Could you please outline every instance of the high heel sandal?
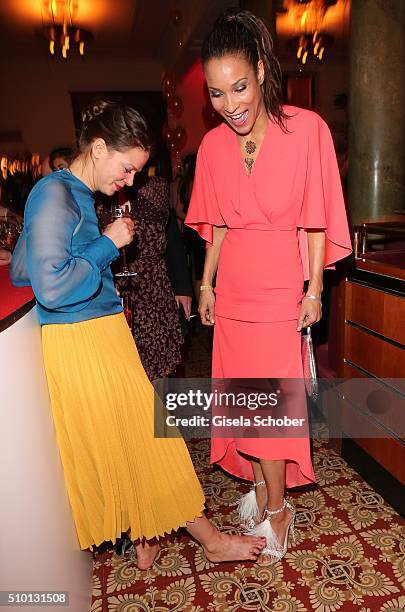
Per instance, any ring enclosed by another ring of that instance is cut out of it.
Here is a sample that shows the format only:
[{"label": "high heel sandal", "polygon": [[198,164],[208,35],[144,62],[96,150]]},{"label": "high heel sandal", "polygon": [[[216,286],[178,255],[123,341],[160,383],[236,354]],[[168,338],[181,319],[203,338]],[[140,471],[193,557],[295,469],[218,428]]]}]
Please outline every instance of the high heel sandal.
[{"label": "high heel sandal", "polygon": [[[286,554],[288,547],[288,537],[290,530],[294,541],[295,541],[295,508],[290,502],[284,499],[282,508],[271,510],[265,509],[263,515],[262,522],[252,528],[247,529],[245,533],[247,535],[253,535],[266,538],[266,546],[262,549],[261,555],[270,557],[269,563],[273,564],[282,559]],[[284,542],[281,546],[274,532],[270,522],[271,517],[282,512],[287,507],[291,513],[291,519],[286,531]]]},{"label": "high heel sandal", "polygon": [[259,510],[256,497],[256,487],[266,484],[264,480],[258,482],[254,482],[251,490],[240,498],[236,504],[240,522],[243,527],[249,529],[253,529],[260,520]]}]

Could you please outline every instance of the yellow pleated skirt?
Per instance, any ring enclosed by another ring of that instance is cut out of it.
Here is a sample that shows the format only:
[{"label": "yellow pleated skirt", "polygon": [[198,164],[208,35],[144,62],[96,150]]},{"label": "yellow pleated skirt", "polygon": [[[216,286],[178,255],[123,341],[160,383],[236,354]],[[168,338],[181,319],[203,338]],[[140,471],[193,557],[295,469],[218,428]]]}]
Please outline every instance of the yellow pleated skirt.
[{"label": "yellow pleated skirt", "polygon": [[86,549],[106,541],[114,541],[130,528],[132,539],[161,537],[201,515],[204,507],[204,494],[195,473],[186,445],[181,438],[160,439],[154,438],[154,390],[141,364],[135,344],[123,313],[71,324],[45,325],[41,328],[45,366],[57,439],[69,498],[81,548]]}]

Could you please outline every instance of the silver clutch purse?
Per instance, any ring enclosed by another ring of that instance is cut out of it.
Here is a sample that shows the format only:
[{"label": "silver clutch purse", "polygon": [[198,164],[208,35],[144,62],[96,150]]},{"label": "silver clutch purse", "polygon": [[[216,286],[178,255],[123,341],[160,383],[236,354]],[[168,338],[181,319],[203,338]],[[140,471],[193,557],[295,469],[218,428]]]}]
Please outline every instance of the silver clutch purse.
[{"label": "silver clutch purse", "polygon": [[311,327],[307,327],[305,332],[302,335],[302,354],[303,372],[307,394],[314,402],[318,397],[318,384],[315,358],[311,333]]}]

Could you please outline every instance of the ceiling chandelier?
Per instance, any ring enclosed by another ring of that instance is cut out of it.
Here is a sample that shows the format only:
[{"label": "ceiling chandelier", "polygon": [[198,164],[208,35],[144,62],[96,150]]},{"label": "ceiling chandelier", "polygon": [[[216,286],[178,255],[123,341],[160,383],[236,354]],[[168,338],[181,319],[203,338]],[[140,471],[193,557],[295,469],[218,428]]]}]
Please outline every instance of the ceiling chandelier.
[{"label": "ceiling chandelier", "polygon": [[329,7],[336,4],[337,0],[295,0],[295,5],[289,10],[294,10],[295,14],[295,18],[298,22],[299,36],[295,39],[296,43],[296,57],[301,64],[305,65],[310,58],[322,61],[324,57],[326,47],[330,45],[333,40],[332,36],[325,34],[322,30],[323,23],[325,15]]},{"label": "ceiling chandelier", "polygon": [[61,55],[63,59],[67,60],[69,53],[74,50],[81,56],[84,56],[87,44],[93,37],[90,31],[81,28],[74,23],[74,17],[77,13],[78,7],[78,0],[44,0],[42,10],[44,24],[38,31],[41,37],[45,38],[49,44],[49,52],[52,56]]}]

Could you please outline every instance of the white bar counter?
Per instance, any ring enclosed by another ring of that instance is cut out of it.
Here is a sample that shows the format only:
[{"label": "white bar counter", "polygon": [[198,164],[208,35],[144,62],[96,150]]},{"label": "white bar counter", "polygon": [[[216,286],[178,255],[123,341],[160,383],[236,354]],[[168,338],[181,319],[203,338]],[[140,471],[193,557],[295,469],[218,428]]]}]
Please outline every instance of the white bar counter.
[{"label": "white bar counter", "polygon": [[[89,612],[91,606],[92,584],[92,554],[88,551],[80,551],[65,487],[61,462],[57,446],[42,357],[40,330],[35,307],[32,302],[24,308],[29,311],[16,321],[23,311],[19,310],[7,317],[8,327],[3,323],[0,335],[0,423],[0,591],[50,591],[69,592],[69,607],[39,605],[29,608],[37,611],[68,610],[75,612]],[[4,608],[0,605],[0,610],[27,610],[27,606],[12,605]]]}]

